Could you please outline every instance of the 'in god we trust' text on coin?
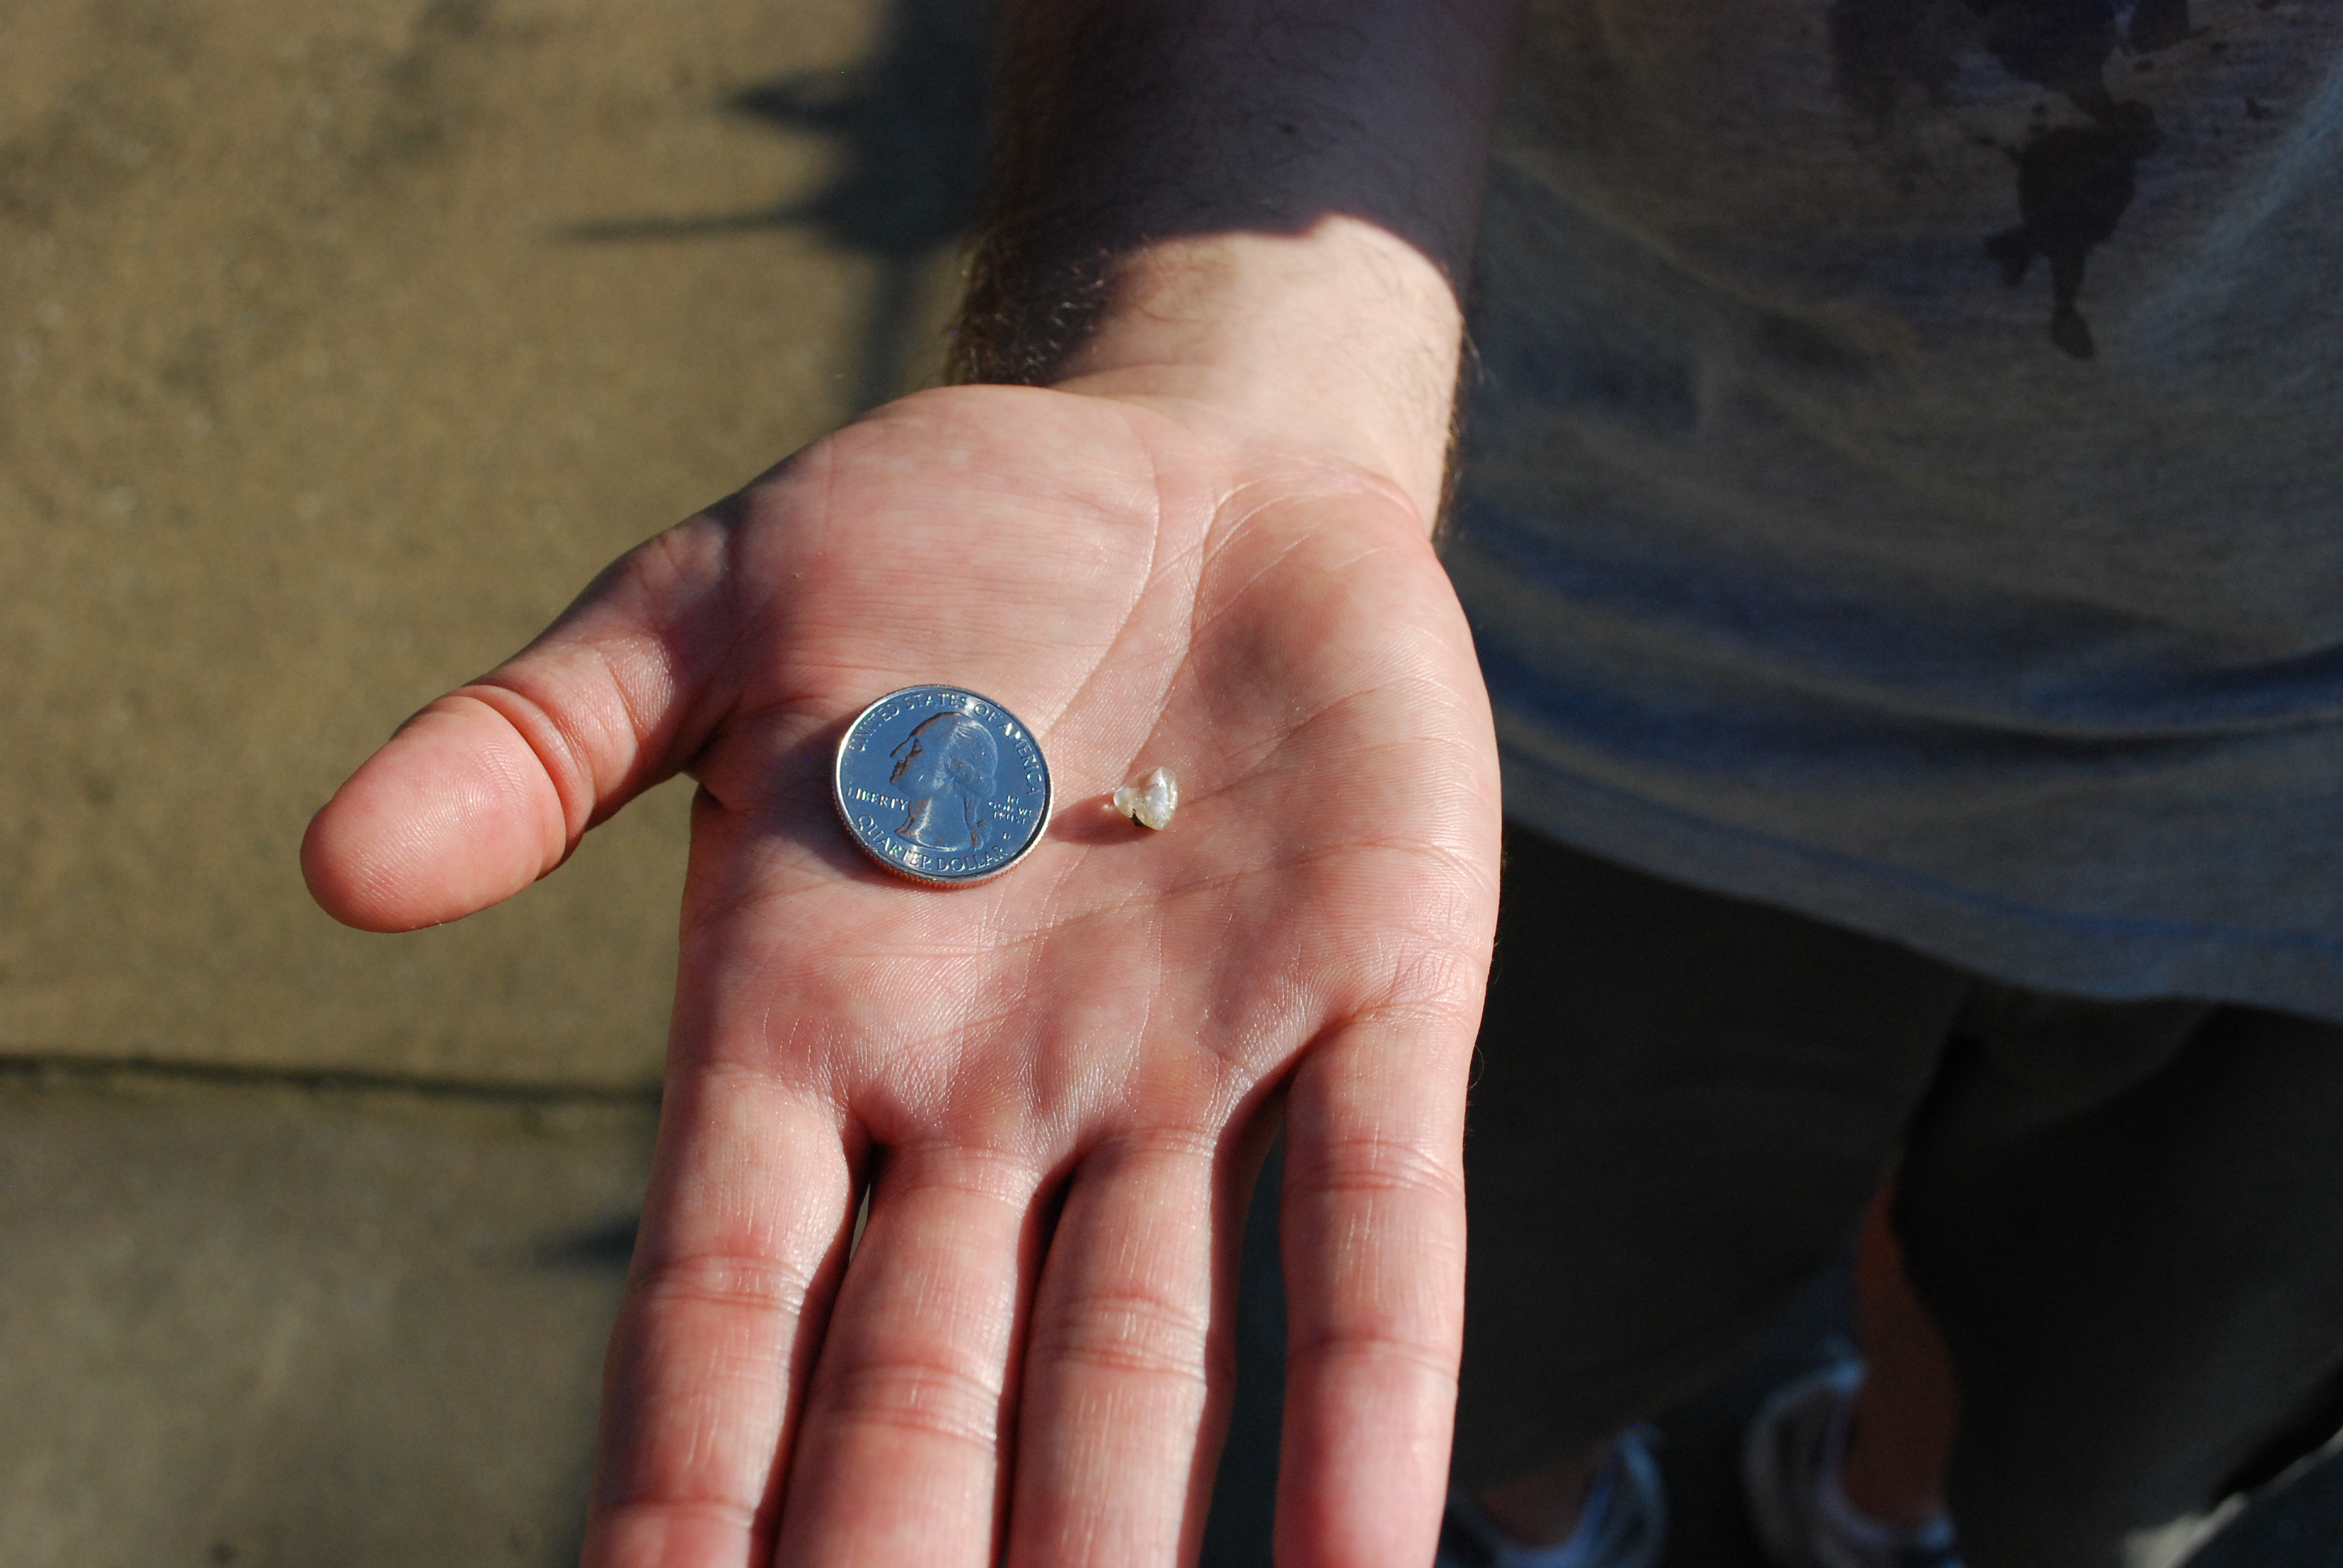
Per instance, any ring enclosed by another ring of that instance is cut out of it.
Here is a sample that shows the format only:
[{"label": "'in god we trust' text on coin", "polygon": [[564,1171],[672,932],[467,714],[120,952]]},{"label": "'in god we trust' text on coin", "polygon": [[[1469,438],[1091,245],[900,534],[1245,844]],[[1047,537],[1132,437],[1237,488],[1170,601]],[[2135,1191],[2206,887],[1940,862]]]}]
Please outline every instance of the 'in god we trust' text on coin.
[{"label": "'in god we trust' text on coin", "polygon": [[864,850],[892,871],[926,883],[953,885],[983,879],[1007,869],[1038,844],[1049,819],[1051,779],[1040,745],[1023,724],[1000,705],[971,692],[946,686],[918,686],[893,692],[871,704],[849,727],[839,746],[833,773],[834,799],[850,834]]}]

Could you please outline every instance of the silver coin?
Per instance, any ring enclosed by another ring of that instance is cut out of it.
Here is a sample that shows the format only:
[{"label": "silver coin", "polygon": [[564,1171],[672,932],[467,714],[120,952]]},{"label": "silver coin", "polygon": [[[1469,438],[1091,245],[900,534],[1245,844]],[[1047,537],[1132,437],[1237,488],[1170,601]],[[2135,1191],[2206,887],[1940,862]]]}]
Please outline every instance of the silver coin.
[{"label": "silver coin", "polygon": [[850,836],[887,869],[924,883],[953,885],[983,879],[1007,869],[1039,843],[1049,817],[1052,788],[1046,761],[1032,733],[1003,707],[977,694],[948,686],[917,686],[893,692],[871,704],[849,727],[839,746],[833,772],[834,799]]}]

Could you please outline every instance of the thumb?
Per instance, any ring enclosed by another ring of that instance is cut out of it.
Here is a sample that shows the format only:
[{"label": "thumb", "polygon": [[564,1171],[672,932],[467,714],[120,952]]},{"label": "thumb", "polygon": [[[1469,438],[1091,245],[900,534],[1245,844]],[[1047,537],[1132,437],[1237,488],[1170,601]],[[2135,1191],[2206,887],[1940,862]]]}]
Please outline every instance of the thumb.
[{"label": "thumb", "polygon": [[451,920],[510,897],[558,865],[595,823],[687,764],[731,699],[719,653],[731,637],[723,525],[700,517],[653,539],[617,561],[537,640],[496,670],[432,703],[407,722],[350,778],[310,822],[300,854],[310,893],[335,919],[367,930],[405,930]]}]

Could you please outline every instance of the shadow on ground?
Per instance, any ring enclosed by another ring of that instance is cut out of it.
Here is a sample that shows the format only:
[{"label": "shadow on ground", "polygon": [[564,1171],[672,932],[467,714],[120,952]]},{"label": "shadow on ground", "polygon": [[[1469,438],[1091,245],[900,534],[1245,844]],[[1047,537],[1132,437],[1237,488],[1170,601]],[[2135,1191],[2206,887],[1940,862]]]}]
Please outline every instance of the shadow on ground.
[{"label": "shadow on ground", "polygon": [[847,70],[795,74],[733,93],[723,103],[729,112],[766,123],[779,133],[827,137],[837,154],[833,174],[819,189],[745,211],[618,219],[582,226],[571,236],[583,241],[689,240],[769,229],[807,229],[879,266],[861,329],[859,371],[848,396],[850,412],[860,412],[901,393],[924,355],[917,337],[923,319],[923,283],[932,265],[961,240],[975,215],[984,156],[989,7],[981,0],[897,0],[887,13],[877,45],[865,62]]}]

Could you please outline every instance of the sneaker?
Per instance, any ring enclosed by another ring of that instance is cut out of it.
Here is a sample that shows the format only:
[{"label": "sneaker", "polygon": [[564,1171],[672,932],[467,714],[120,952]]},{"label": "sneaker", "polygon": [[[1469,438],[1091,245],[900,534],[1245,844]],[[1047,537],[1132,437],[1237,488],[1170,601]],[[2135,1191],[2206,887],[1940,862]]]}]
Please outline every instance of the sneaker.
[{"label": "sneaker", "polygon": [[1766,1403],[1751,1425],[1744,1450],[1744,1484],[1753,1525],[1770,1561],[1779,1568],[1960,1568],[1951,1522],[1942,1515],[1916,1531],[1899,1530],[1869,1517],[1846,1499],[1838,1481],[1855,1392],[1863,1379],[1862,1362],[1850,1359],[1833,1363],[1782,1387]]},{"label": "sneaker", "polygon": [[1543,1547],[1525,1546],[1506,1536],[1461,1489],[1451,1489],[1434,1568],[1657,1568],[1665,1541],[1665,1505],[1660,1473],[1641,1428],[1622,1434],[1591,1486],[1577,1528],[1564,1541]]}]

